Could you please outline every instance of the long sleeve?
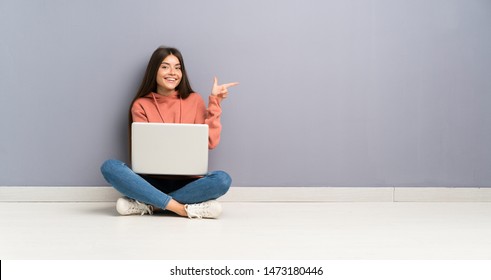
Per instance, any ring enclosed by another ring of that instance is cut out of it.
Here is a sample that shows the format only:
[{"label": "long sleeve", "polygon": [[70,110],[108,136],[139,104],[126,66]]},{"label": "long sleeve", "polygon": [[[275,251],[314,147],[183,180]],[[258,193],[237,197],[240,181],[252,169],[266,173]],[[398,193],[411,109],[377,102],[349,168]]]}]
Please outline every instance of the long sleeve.
[{"label": "long sleeve", "polygon": [[135,102],[132,106],[131,110],[132,120],[134,122],[149,122],[145,111],[141,104],[137,102]]},{"label": "long sleeve", "polygon": [[196,123],[203,123],[209,125],[209,149],[213,149],[219,144],[220,140],[220,136],[222,127],[221,124],[220,119],[222,111],[220,104],[220,98],[217,97],[210,94],[209,99],[208,108],[205,107],[204,100],[200,99],[199,109],[197,110]]}]

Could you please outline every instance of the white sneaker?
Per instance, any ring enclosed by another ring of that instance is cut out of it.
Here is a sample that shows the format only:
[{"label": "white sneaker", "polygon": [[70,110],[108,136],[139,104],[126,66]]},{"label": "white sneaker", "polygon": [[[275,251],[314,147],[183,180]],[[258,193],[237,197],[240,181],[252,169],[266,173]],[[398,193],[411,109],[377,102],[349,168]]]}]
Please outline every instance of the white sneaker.
[{"label": "white sneaker", "polygon": [[116,208],[119,214],[124,215],[129,215],[140,214],[142,215],[147,214],[152,215],[153,213],[153,206],[142,203],[136,200],[131,199],[127,197],[122,197],[117,200]]},{"label": "white sneaker", "polygon": [[215,200],[212,200],[204,202],[195,204],[187,204],[185,205],[185,209],[187,213],[189,218],[196,218],[200,219],[205,218],[216,218],[221,215],[222,209],[222,208],[219,202]]}]

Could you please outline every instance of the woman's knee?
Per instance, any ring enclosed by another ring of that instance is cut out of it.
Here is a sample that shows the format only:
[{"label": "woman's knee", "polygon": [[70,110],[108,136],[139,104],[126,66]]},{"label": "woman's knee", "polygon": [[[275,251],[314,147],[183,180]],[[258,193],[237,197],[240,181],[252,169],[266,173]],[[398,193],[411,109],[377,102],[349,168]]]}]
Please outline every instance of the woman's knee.
[{"label": "woman's knee", "polygon": [[223,194],[227,192],[231,186],[232,180],[231,176],[227,173],[223,171],[213,171],[212,174],[215,180],[217,188],[219,188],[222,190]]},{"label": "woman's knee", "polygon": [[112,159],[108,159],[110,160],[107,160],[102,164],[100,169],[102,174],[105,176],[107,175],[114,174],[118,170],[126,165],[122,162],[118,160]]}]

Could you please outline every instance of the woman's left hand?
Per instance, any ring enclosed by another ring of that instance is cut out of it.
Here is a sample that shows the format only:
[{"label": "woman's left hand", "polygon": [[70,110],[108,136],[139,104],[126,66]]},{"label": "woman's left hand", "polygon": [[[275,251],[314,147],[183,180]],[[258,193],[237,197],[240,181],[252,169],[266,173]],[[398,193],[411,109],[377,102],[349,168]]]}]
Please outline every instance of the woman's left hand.
[{"label": "woman's left hand", "polygon": [[228,88],[240,84],[237,82],[230,83],[219,85],[218,84],[217,77],[215,77],[214,80],[214,82],[211,94],[218,97],[223,99],[227,98],[228,94]]}]

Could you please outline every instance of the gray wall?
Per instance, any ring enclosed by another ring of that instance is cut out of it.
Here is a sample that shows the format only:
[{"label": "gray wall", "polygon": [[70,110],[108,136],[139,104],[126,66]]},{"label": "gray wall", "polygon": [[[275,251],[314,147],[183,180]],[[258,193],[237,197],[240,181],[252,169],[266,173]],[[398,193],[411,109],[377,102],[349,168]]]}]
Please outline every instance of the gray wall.
[{"label": "gray wall", "polygon": [[50,0],[0,0],[0,185],[106,185],[99,172],[100,163],[109,158],[127,160],[126,117],[129,102],[134,95],[150,55],[161,44],[179,47],[183,53],[193,87],[207,99],[215,74],[221,82],[241,81],[223,104],[223,132],[221,145],[211,153],[211,168],[228,170],[238,186],[491,186],[491,0],[452,0],[292,1],[253,0],[245,1],[82,0],[78,1]]}]

